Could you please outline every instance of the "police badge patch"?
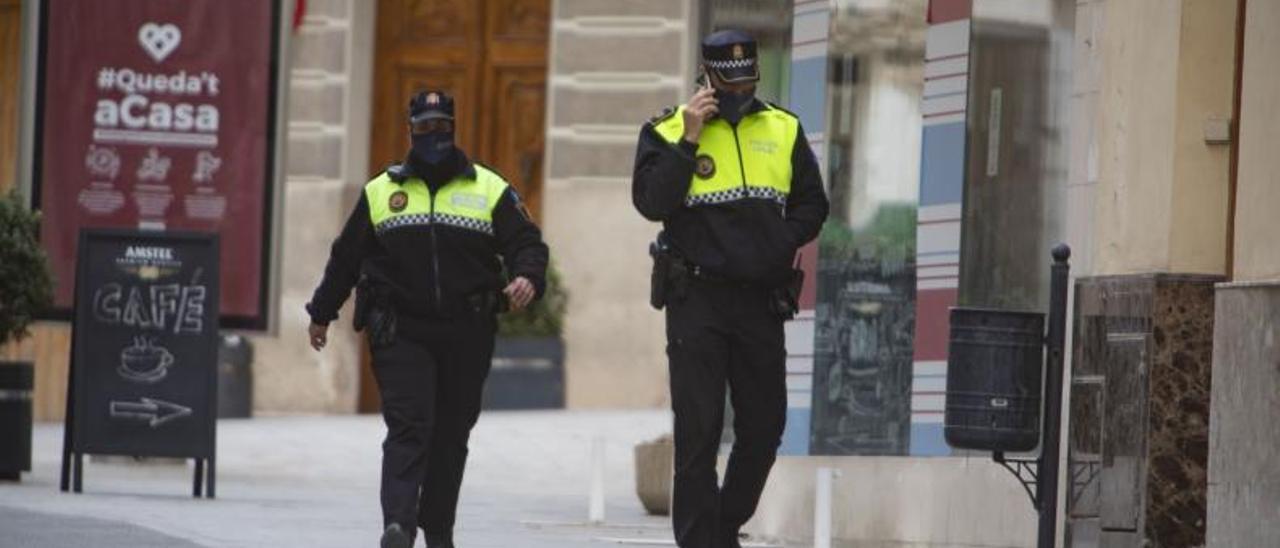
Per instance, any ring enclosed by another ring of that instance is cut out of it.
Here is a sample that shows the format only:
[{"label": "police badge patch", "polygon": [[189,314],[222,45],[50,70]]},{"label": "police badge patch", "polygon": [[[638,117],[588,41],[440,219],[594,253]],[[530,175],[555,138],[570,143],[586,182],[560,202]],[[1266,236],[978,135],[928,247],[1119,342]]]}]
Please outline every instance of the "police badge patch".
[{"label": "police badge patch", "polygon": [[711,156],[704,154],[696,157],[695,164],[695,174],[702,179],[707,179],[713,176],[715,173],[716,168],[714,160]]},{"label": "police badge patch", "polygon": [[408,196],[406,192],[402,191],[397,191],[390,196],[388,203],[390,209],[394,212],[398,212],[402,211],[406,208],[408,201]]}]

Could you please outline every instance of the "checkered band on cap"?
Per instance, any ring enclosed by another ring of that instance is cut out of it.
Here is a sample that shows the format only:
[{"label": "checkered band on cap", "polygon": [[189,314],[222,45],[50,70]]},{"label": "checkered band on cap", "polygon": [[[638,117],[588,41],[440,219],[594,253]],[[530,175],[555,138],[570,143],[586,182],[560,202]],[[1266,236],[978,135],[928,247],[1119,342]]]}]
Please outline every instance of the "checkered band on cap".
[{"label": "checkered band on cap", "polygon": [[692,207],[706,205],[722,204],[747,199],[760,199],[773,201],[784,207],[787,202],[787,195],[773,188],[748,186],[746,188],[740,187],[693,196],[686,197],[685,206]]},{"label": "checkered band on cap", "polygon": [[753,58],[747,58],[745,59],[721,60],[706,60],[705,63],[708,67],[719,70],[728,69],[750,68],[754,66],[757,61]]}]

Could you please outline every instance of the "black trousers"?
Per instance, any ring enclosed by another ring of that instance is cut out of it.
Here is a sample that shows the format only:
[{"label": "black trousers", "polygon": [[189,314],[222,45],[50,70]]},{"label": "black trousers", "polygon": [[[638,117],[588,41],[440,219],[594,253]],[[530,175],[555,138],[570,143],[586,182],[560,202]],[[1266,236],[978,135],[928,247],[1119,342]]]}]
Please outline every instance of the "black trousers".
[{"label": "black trousers", "polygon": [[[781,441],[786,415],[785,350],[782,318],[770,308],[766,290],[706,283],[695,280],[689,283],[682,300],[668,303],[666,311],[670,384],[674,412],[675,474],[672,517],[676,541],[681,548],[736,548],[738,530],[753,516]],[[726,385],[734,413],[734,443],[722,486],[718,484],[716,465],[723,424]]]},{"label": "black trousers", "polygon": [[384,524],[399,523],[408,532],[420,526],[429,538],[450,538],[455,521],[458,498],[467,456],[469,435],[479,416],[484,382],[490,369],[496,325],[493,314],[477,313],[454,319],[426,321],[400,318],[394,342],[371,349],[374,374],[380,391],[382,412],[387,428],[383,449],[381,496]]}]

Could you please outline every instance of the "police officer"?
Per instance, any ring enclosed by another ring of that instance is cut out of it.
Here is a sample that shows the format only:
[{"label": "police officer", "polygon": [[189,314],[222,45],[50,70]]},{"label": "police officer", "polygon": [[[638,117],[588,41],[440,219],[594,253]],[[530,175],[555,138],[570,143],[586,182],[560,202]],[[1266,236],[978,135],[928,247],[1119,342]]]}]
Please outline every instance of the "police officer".
[{"label": "police officer", "polygon": [[[816,161],[796,116],[753,95],[759,74],[755,40],[741,31],[727,30],[708,35],[701,44],[702,69],[709,80],[683,105],[669,110],[642,126],[633,177],[633,204],[645,218],[664,223],[654,252],[654,306],[666,308],[670,387],[674,412],[675,474],[672,521],[678,545],[684,548],[739,548],[739,530],[754,513],[782,437],[786,408],[784,321],[794,315],[803,275],[792,267],[798,248],[816,237],[828,213],[828,205]],[[735,439],[722,486],[717,482],[716,461],[723,421],[726,384],[734,414]]]},{"label": "police officer", "polygon": [[470,160],[454,143],[454,101],[442,91],[425,91],[412,98],[408,115],[413,146],[404,161],[367,183],[341,234],[334,243],[324,276],[306,308],[311,318],[310,339],[316,351],[325,346],[327,328],[353,287],[358,285],[355,324],[367,333],[387,431],[383,447],[381,502],[384,520],[382,548],[410,547],[420,526],[429,548],[450,548],[469,435],[480,411],[483,384],[489,371],[499,308],[524,308],[544,292],[548,249],[514,189],[496,172]]}]

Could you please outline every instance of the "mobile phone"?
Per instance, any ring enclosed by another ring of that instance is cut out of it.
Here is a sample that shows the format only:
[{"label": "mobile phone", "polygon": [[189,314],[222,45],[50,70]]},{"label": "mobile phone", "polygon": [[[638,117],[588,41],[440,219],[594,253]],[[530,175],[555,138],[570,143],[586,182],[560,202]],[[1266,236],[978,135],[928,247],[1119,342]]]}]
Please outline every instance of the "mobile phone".
[{"label": "mobile phone", "polygon": [[710,87],[709,79],[705,68],[700,69],[697,77],[695,81],[695,91],[699,91],[708,87]]}]

